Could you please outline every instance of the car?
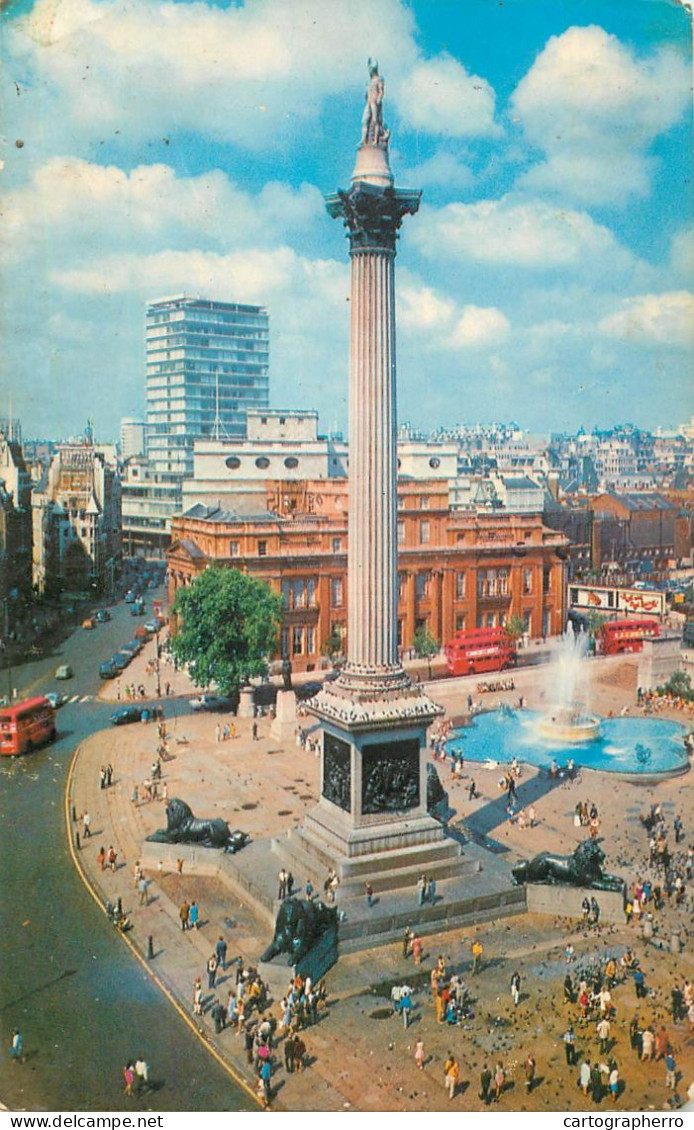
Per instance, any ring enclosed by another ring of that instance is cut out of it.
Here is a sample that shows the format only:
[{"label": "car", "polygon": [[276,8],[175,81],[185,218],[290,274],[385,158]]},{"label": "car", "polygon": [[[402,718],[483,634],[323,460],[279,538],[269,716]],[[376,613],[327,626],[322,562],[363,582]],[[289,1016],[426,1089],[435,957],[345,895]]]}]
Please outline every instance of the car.
[{"label": "car", "polygon": [[203,694],[188,701],[192,710],[197,711],[218,711],[222,712],[227,711],[231,711],[235,709],[234,702],[231,697],[212,694]]},{"label": "car", "polygon": [[114,660],[111,659],[100,664],[99,669],[99,677],[102,679],[110,679],[115,677],[119,674],[119,669],[115,664]]},{"label": "car", "polygon": [[135,595],[133,591],[129,590],[125,595],[125,603],[131,604],[136,600]]},{"label": "car", "polygon": [[118,652],[112,657],[111,661],[116,668],[117,671],[123,671],[129,664],[132,658],[131,654],[123,652]]},{"label": "car", "polygon": [[104,623],[110,621],[111,617],[110,612],[106,609],[101,609],[96,612],[94,619],[100,623]]},{"label": "car", "polygon": [[82,628],[86,630],[93,630],[95,626],[95,621],[91,617],[85,619],[82,623]]},{"label": "car", "polygon": [[145,622],[144,627],[149,634],[155,634],[159,632],[163,626],[161,621],[157,619],[151,619]]},{"label": "car", "polygon": [[236,829],[231,831],[225,849],[226,853],[234,854],[243,848],[250,840],[250,835],[240,830]]},{"label": "car", "polygon": [[139,654],[143,646],[142,640],[136,636],[135,636],[128,641],[128,643],[120,650],[133,651],[135,655]]},{"label": "car", "polygon": [[59,692],[50,691],[45,693],[44,697],[47,699],[54,710],[58,709],[68,701],[68,696]]},{"label": "car", "polygon": [[111,716],[110,721],[112,725],[123,725],[142,721],[144,707],[131,705],[120,708]]},{"label": "car", "polygon": [[54,677],[59,680],[70,680],[73,676],[73,668],[68,664],[64,664],[57,667]]}]

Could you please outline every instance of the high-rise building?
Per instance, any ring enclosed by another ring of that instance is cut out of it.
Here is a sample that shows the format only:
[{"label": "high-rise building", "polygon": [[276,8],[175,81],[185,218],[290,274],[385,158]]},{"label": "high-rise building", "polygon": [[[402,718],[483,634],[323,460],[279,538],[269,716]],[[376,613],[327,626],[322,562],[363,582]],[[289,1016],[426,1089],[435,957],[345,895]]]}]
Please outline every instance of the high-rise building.
[{"label": "high-rise building", "polygon": [[147,308],[146,331],[146,395],[147,453],[155,473],[183,478],[193,474],[193,442],[201,438],[232,438],[244,436],[247,409],[268,407],[269,401],[268,353],[269,343],[269,320],[267,310],[263,307],[193,298],[176,297],[151,303]]},{"label": "high-rise building", "polygon": [[120,457],[123,462],[135,456],[143,456],[145,452],[145,444],[146,428],[144,421],[133,418],[122,418],[121,423],[120,450]]}]

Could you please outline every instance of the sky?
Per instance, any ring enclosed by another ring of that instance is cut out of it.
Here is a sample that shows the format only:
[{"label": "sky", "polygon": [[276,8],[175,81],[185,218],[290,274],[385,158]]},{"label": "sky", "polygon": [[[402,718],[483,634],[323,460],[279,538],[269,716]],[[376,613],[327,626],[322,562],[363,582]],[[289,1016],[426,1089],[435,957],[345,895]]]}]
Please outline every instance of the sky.
[{"label": "sky", "polygon": [[179,294],[267,306],[270,314],[270,405],[319,410],[322,429],[347,428],[350,267],[344,229],[326,213],[323,196],[350,184],[371,57],[377,58],[386,84],[384,118],[391,131],[390,159],[397,186],[423,189],[420,211],[402,223],[396,263],[398,418],[426,431],[441,425],[513,420],[534,433],[631,423],[648,428],[676,426],[694,415],[694,343],[691,52],[691,11],[675,0],[216,0],[0,0],[2,163],[0,174],[0,417],[11,407],[26,436],[68,437],[93,418],[98,440],[117,439],[121,417],[144,414],[144,314],[147,301]]}]

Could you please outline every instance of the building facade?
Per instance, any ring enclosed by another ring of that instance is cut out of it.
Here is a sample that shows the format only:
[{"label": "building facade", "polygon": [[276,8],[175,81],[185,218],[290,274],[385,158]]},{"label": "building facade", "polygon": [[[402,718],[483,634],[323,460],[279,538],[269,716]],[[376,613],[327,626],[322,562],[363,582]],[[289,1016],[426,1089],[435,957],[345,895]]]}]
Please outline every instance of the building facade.
[{"label": "building facade", "polygon": [[264,307],[184,297],[178,297],[150,303],[146,317],[146,401],[147,453],[156,474],[174,474],[182,479],[193,474],[193,444],[196,439],[218,436],[244,436],[247,409],[267,407],[269,400],[268,356],[269,352],[269,317]]},{"label": "building facade", "polygon": [[[530,638],[563,632],[566,615],[566,537],[545,527],[540,514],[451,509],[447,482],[401,480],[398,484],[398,604],[397,635],[399,651],[406,657],[411,651],[417,629],[426,628],[442,645],[459,629],[502,625],[511,614],[523,618]],[[265,509],[250,515],[200,504],[174,519],[168,561],[170,599],[212,563],[234,567],[267,580],[285,599],[280,654],[289,654],[298,672],[320,668],[329,639],[340,638],[346,646],[347,620],[347,481],[333,481],[265,484]]]}]

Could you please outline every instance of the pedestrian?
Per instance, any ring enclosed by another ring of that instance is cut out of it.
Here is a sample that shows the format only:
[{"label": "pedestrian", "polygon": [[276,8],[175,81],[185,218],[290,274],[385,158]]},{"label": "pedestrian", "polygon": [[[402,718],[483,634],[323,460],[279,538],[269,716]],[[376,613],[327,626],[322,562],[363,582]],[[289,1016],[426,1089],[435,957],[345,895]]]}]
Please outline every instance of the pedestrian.
[{"label": "pedestrian", "polygon": [[417,887],[418,903],[420,907],[424,904],[427,884],[424,875],[421,874],[417,882]]},{"label": "pedestrian", "polygon": [[134,1067],[134,1074],[137,1085],[137,1090],[139,1094],[148,1089],[149,1081],[149,1066],[141,1055],[136,1061]]},{"label": "pedestrian", "polygon": [[190,929],[199,929],[199,908],[196,902],[194,900],[190,905],[188,918]]},{"label": "pedestrian", "polygon": [[208,985],[208,989],[214,989],[215,985],[218,963],[217,958],[215,953],[213,953],[208,960],[207,965]]},{"label": "pedestrian", "polygon": [[371,908],[373,905],[373,887],[369,882],[365,882],[364,887],[367,907]]},{"label": "pedestrian", "polygon": [[412,939],[411,947],[412,949],[412,954],[415,965],[419,966],[421,964],[422,956],[422,941],[420,937],[415,934]]},{"label": "pedestrian", "polygon": [[129,1096],[133,1096],[133,1087],[135,1076],[133,1067],[130,1062],[123,1067],[123,1073],[125,1084],[124,1093]]},{"label": "pedestrian", "polygon": [[402,941],[402,955],[405,959],[409,956],[413,935],[411,929],[408,924],[405,928]]},{"label": "pedestrian", "polygon": [[217,941],[215,949],[218,964],[225,973],[227,966],[227,944],[222,935],[220,935]]},{"label": "pedestrian", "polygon": [[291,897],[292,895],[294,884],[294,878],[292,873],[288,870],[286,881],[286,893],[287,897]]},{"label": "pedestrian", "polygon": [[482,957],[485,949],[479,939],[475,939],[471,947],[473,959],[472,973],[475,975],[480,971]]},{"label": "pedestrian", "polygon": [[511,995],[514,1006],[518,1005],[520,998],[521,978],[519,973],[517,970],[512,976],[510,986]]},{"label": "pedestrian", "polygon": [[184,864],[184,860],[181,858],[177,858],[176,863],[176,870],[178,875],[182,875],[183,871]]},{"label": "pedestrian", "polygon": [[610,1070],[608,1082],[612,1102],[615,1103],[619,1094],[620,1085],[618,1068],[613,1061],[610,1066]]},{"label": "pedestrian", "polygon": [[222,739],[222,729],[219,723],[215,727],[215,739],[216,743],[220,743]]},{"label": "pedestrian", "polygon": [[479,1098],[485,1105],[489,1105],[491,1097],[490,1093],[492,1084],[492,1073],[487,1064],[485,1064],[480,1075],[480,1085]]},{"label": "pedestrian", "polygon": [[581,1063],[579,1075],[579,1085],[585,1097],[587,1097],[591,1083],[591,1066],[589,1061],[585,1060]]},{"label": "pedestrian", "polygon": [[437,893],[436,895],[437,887],[436,881],[433,877],[428,880],[427,896],[432,905],[435,905],[436,901]]},{"label": "pedestrian", "polygon": [[262,1090],[263,1101],[266,1108],[270,1105],[272,1096],[271,1087],[272,1066],[271,1059],[265,1059],[260,1068],[259,1077]]},{"label": "pedestrian", "polygon": [[254,741],[258,740],[258,726],[257,721],[253,721],[252,726],[252,740]]},{"label": "pedestrian", "polygon": [[194,982],[193,1003],[193,1013],[199,1016],[203,1016],[203,1002],[202,985],[199,978]]},{"label": "pedestrian", "polygon": [[305,896],[307,901],[312,902],[314,890],[312,882],[307,878],[305,886]]},{"label": "pedestrian", "polygon": [[504,1089],[506,1076],[505,1075],[505,1071],[501,1062],[497,1062],[494,1073],[494,1086],[495,1090],[494,1095],[495,1102],[499,1101]]},{"label": "pedestrian", "polygon": [[471,780],[468,790],[468,797],[469,801],[476,799],[477,795],[476,785],[474,780]]},{"label": "pedestrian", "polygon": [[576,1062],[576,1039],[574,1030],[571,1023],[563,1036],[563,1038],[566,1062],[568,1066],[574,1066]]},{"label": "pedestrian", "polygon": [[295,1069],[299,1072],[303,1072],[305,1065],[305,1059],[307,1051],[305,1043],[297,1033],[294,1040],[294,1057]]},{"label": "pedestrian", "polygon": [[294,1073],[294,1036],[291,1030],[287,1034],[284,1044],[284,1056],[285,1070],[290,1074]]},{"label": "pedestrian", "polygon": [[665,1084],[666,1088],[674,1090],[676,1089],[676,1079],[677,1073],[676,1062],[671,1051],[668,1051],[665,1061]]},{"label": "pedestrian", "polygon": [[106,767],[106,787],[110,788],[112,783],[114,771],[113,765],[109,763]]},{"label": "pedestrian", "polygon": [[530,1094],[534,1085],[536,1069],[536,1061],[532,1054],[528,1054],[525,1063],[524,1074],[525,1072],[525,1085],[526,1093]]},{"label": "pedestrian", "polygon": [[106,852],[104,846],[101,846],[99,852],[97,856],[97,863],[102,873],[105,869],[106,863]]},{"label": "pedestrian", "polygon": [[114,873],[116,869],[117,854],[115,850],[112,845],[108,848],[107,859],[109,869]]},{"label": "pedestrian", "polygon": [[23,1062],[23,1039],[19,1029],[15,1028],[12,1033],[10,1051],[10,1058],[15,1062]]},{"label": "pedestrian", "polygon": [[409,1019],[412,1009],[412,1000],[408,989],[405,989],[400,998],[400,1009],[403,1020],[404,1029],[407,1029],[409,1025]]},{"label": "pedestrian", "polygon": [[83,839],[90,838],[91,836],[91,817],[88,811],[85,811],[82,817],[82,831]]},{"label": "pedestrian", "polygon": [[148,882],[144,875],[142,875],[138,882],[139,905],[144,906],[148,905]]},{"label": "pedestrian", "polygon": [[210,1011],[210,1015],[213,1022],[216,1034],[220,1034],[225,1029],[226,1023],[226,1011],[223,1005],[216,998]]},{"label": "pedestrian", "polygon": [[189,927],[189,920],[190,906],[186,899],[179,907],[179,917],[181,924],[181,930],[184,931]]},{"label": "pedestrian", "polygon": [[673,828],[675,836],[675,841],[678,845],[683,837],[683,823],[680,815],[677,813],[673,822]]},{"label": "pedestrian", "polygon": [[425,1057],[425,1053],[423,1040],[420,1038],[416,1043],[414,1054],[415,1063],[419,1071],[423,1069]]},{"label": "pedestrian", "polygon": [[460,1074],[459,1064],[453,1055],[449,1050],[446,1062],[444,1066],[444,1084],[449,1096],[449,1101],[454,1098],[458,1085]]},{"label": "pedestrian", "polygon": [[596,1029],[598,1037],[600,1041],[600,1051],[602,1055],[606,1055],[609,1047],[610,1039],[610,1020],[605,1016],[603,1016],[597,1025]]},{"label": "pedestrian", "polygon": [[278,900],[284,900],[287,893],[287,874],[284,868],[281,868],[278,874]]}]

